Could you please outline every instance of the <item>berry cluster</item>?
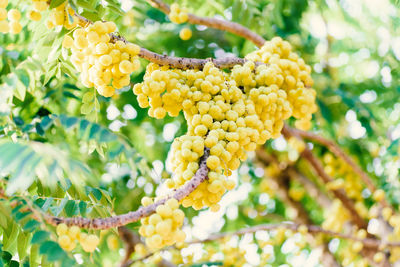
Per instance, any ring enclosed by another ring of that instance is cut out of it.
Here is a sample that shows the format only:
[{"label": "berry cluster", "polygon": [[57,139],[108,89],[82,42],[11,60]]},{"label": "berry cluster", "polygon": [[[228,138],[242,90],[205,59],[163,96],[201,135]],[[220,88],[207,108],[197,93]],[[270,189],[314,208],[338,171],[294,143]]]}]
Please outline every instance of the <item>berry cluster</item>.
[{"label": "berry cluster", "polygon": [[63,26],[68,30],[72,29],[77,26],[78,22],[78,20],[74,18],[75,12],[66,2],[62,4],[55,8],[51,9],[49,18],[46,22],[46,26],[49,30],[57,26]]},{"label": "berry cluster", "polygon": [[322,228],[333,231],[337,232],[341,232],[343,229],[344,224],[350,219],[350,215],[346,209],[343,206],[342,202],[338,199],[334,199],[333,203],[324,215],[325,219],[323,223],[322,224]]},{"label": "berry cluster", "polygon": [[175,3],[173,3],[170,8],[171,9],[169,15],[170,20],[175,23],[179,24],[184,23],[188,20],[188,12],[186,8],[184,7],[180,7],[179,4]]},{"label": "berry cluster", "polygon": [[[11,9],[7,12],[6,8],[8,4],[8,0],[0,0],[0,32],[3,33],[8,33],[17,34],[22,31],[22,27],[19,21],[21,18],[21,14],[19,10],[15,9]],[[8,17],[8,21],[6,20]]]},{"label": "berry cluster", "polygon": [[[156,213],[152,215],[141,220],[142,225],[139,229],[139,233],[146,238],[146,245],[151,249],[157,249],[161,248],[165,246],[170,246],[176,243],[181,243],[185,241],[186,236],[184,232],[179,229],[183,224],[184,216],[184,212],[179,209],[179,204],[177,200],[172,198],[168,200],[163,205],[159,205],[156,209]],[[142,200],[143,206],[147,206],[153,204],[153,200],[145,196]]]},{"label": "berry cluster", "polygon": [[81,73],[80,76],[82,84],[87,87],[95,87],[100,95],[109,97],[114,94],[116,89],[119,89],[130,84],[130,74],[140,67],[140,62],[137,56],[140,51],[140,47],[134,44],[124,42],[119,40],[114,43],[109,34],[116,30],[116,26],[114,22],[102,22],[98,21],[93,24],[85,28],[80,28],[74,31],[73,37],[66,35],[63,41],[63,48],[70,48],[72,52],[71,61],[77,70]]},{"label": "berry cluster", "polygon": [[269,64],[256,65],[252,60],[242,65],[236,65],[229,74],[215,67],[211,63],[207,63],[202,70],[181,70],[149,64],[143,82],[135,85],[133,89],[141,107],[150,107],[148,112],[150,116],[160,119],[166,115],[177,116],[182,109],[188,125],[188,134],[175,140],[172,147],[171,165],[174,175],[167,185],[171,188],[179,187],[192,177],[198,168],[198,161],[205,146],[210,149],[210,156],[207,160],[207,165],[210,170],[208,180],[202,184],[189,196],[183,200],[183,206],[193,206],[196,210],[206,206],[218,211],[217,203],[226,190],[234,187],[234,183],[228,181],[223,177],[239,167],[240,162],[247,159],[246,151],[254,151],[257,144],[263,144],[269,139],[279,136],[285,120],[292,116],[304,121],[310,121],[312,113],[316,110],[314,90],[307,87],[311,85],[310,68],[291,51],[290,45],[279,38],[274,38],[271,42],[267,42],[262,49],[248,56]]},{"label": "berry cluster", "polygon": [[85,234],[87,233],[82,233],[79,227],[75,226],[68,227],[66,224],[59,224],[56,229],[58,237],[58,243],[64,250],[68,251],[72,251],[76,246],[76,241],[78,241],[85,252],[93,252],[96,248],[100,242],[99,238],[95,235],[91,234],[91,235]]},{"label": "berry cluster", "polygon": [[262,48],[249,54],[246,58],[254,61],[263,62],[272,65],[274,68],[268,68],[265,82],[269,85],[271,84],[275,84],[287,92],[287,98],[291,105],[292,109],[292,116],[299,120],[294,123],[297,128],[306,130],[310,128],[311,124],[310,122],[312,114],[318,109],[315,103],[316,91],[310,88],[313,84],[313,81],[310,75],[311,71],[310,66],[306,65],[303,59],[291,51],[291,45],[287,42],[278,37],[274,37],[271,41],[267,41]]},{"label": "berry cluster", "polygon": [[362,193],[363,189],[363,185],[360,181],[360,177],[355,174],[350,166],[341,159],[334,157],[331,153],[326,153],[323,157],[323,161],[325,165],[324,169],[327,174],[336,179],[328,184],[328,188],[333,189],[339,189],[343,188],[348,196],[353,199],[357,201],[363,201]]}]

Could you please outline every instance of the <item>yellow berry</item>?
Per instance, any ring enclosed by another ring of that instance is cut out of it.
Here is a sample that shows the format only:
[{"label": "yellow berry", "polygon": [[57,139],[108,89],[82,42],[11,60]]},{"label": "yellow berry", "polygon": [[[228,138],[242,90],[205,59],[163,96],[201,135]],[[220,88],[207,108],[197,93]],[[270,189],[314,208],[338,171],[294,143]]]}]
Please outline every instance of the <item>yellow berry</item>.
[{"label": "yellow berry", "polygon": [[71,37],[67,35],[66,35],[63,40],[62,44],[62,48],[63,47],[68,49],[72,47],[74,43],[72,42],[74,42],[72,38],[73,37]]},{"label": "yellow berry", "polygon": [[12,9],[8,11],[8,19],[11,21],[19,21],[21,17],[21,12],[20,14],[19,10],[15,9]]},{"label": "yellow berry", "polygon": [[56,232],[58,236],[66,235],[68,232],[68,226],[66,224],[62,223],[60,224],[58,224],[56,228]]},{"label": "yellow berry", "polygon": [[28,18],[33,21],[39,21],[41,18],[41,14],[39,12],[35,11],[33,11],[33,10],[28,13]]},{"label": "yellow berry", "polygon": [[4,8],[0,8],[0,21],[2,21],[6,19],[7,17],[7,10]]},{"label": "yellow berry", "polygon": [[114,235],[110,235],[109,237],[108,235],[107,242],[107,246],[112,250],[117,250],[119,246],[119,242],[117,237]]},{"label": "yellow berry", "polygon": [[10,33],[15,34],[16,34],[20,33],[22,29],[22,25],[17,21],[12,21],[12,23],[11,21],[9,25],[10,27]]},{"label": "yellow berry", "polygon": [[192,36],[192,31],[188,28],[184,28],[180,31],[179,35],[182,40],[189,40]]},{"label": "yellow berry", "polygon": [[0,32],[3,33],[8,33],[10,29],[9,24],[7,21],[3,20],[4,21],[0,21]]}]

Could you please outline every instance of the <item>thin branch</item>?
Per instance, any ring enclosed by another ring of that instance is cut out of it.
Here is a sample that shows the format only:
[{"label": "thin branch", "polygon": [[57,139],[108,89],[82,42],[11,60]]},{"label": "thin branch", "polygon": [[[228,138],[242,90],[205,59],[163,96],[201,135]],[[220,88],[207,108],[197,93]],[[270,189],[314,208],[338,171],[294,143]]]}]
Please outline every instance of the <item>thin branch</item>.
[{"label": "thin branch", "polygon": [[[303,224],[311,224],[312,220],[304,207],[300,202],[292,198],[289,193],[289,183],[292,178],[296,174],[300,175],[295,170],[293,166],[288,164],[279,164],[281,166],[285,166],[285,168],[282,168],[282,174],[273,181],[278,184],[278,188],[281,190],[282,199],[290,205],[294,209],[297,211],[296,222],[299,222]],[[339,267],[340,265],[337,261],[335,257],[329,249],[327,242],[323,242],[322,246],[322,254],[320,259],[323,266],[332,267]],[[267,154],[265,150],[261,148],[256,150],[256,157],[264,166],[268,166],[269,164],[273,163],[277,164],[279,162],[276,156]],[[307,183],[313,190],[314,195],[319,194],[326,198],[328,198],[320,192],[313,183],[302,177]],[[310,195],[313,192],[307,191]],[[319,195],[316,198],[318,203]]]},{"label": "thin branch", "polygon": [[69,218],[57,217],[46,214],[43,215],[46,222],[55,226],[59,224],[64,223],[69,226],[74,225],[81,227],[79,228],[96,229],[106,229],[123,226],[149,216],[154,213],[157,207],[165,203],[169,198],[174,198],[180,201],[191,193],[203,182],[208,178],[208,168],[206,164],[206,161],[209,155],[209,149],[205,148],[204,154],[200,159],[199,168],[193,177],[181,187],[175,191],[172,197],[167,197],[151,205],[145,207],[141,206],[138,210],[124,214],[116,216],[104,218],[91,218],[77,217]]},{"label": "thin branch", "polygon": [[[206,63],[211,62],[217,67],[222,69],[235,67],[233,66],[238,65],[243,65],[247,60],[242,58],[232,57],[228,57],[217,59],[212,58],[202,59],[192,58],[178,57],[174,57],[166,55],[161,55],[141,47],[139,55],[138,56],[145,59],[162,66],[168,66],[172,68],[185,69],[202,69]],[[75,16],[78,20],[78,24],[82,27],[86,27],[92,23],[92,22],[79,14],[75,13]],[[113,34],[111,34],[111,41],[122,41],[126,43],[130,43],[123,37]],[[265,63],[256,62],[256,65],[260,65]]]},{"label": "thin branch", "polygon": [[[291,222],[282,222],[282,223],[259,225],[245,228],[237,231],[214,234],[207,238],[199,240],[194,240],[187,243],[192,244],[209,242],[217,240],[222,239],[228,236],[241,235],[252,233],[259,231],[267,231],[274,230],[280,228],[291,229],[289,230],[297,231],[302,224],[296,224]],[[377,249],[383,247],[400,247],[400,242],[384,242],[380,240],[373,238],[359,238],[350,234],[345,234],[327,230],[315,225],[303,225],[308,228],[308,233],[314,234],[318,234],[320,233],[325,234],[333,238],[348,239],[346,240],[358,241],[363,243],[365,247]]]},{"label": "thin branch", "polygon": [[[192,24],[204,25],[204,26],[229,32],[242,37],[252,42],[259,47],[263,46],[266,40],[259,35],[253,32],[249,29],[238,23],[233,22],[215,18],[210,18],[200,17],[190,13],[188,13],[188,22]],[[160,10],[167,15],[170,13],[170,9],[169,5],[160,0],[147,0],[151,5]]]},{"label": "thin branch", "polygon": [[[377,189],[372,180],[367,173],[362,170],[354,161],[351,157],[350,157],[334,142],[319,135],[309,132],[303,131],[298,129],[290,128],[291,132],[305,139],[311,140],[321,144],[327,147],[332,153],[338,157],[343,159],[353,170],[357,174],[358,174],[363,181],[367,187],[373,194]],[[384,206],[388,207],[390,206],[386,199],[383,199],[381,203]],[[289,128],[286,124],[284,128]]]},{"label": "thin branch", "polygon": [[[343,189],[331,189],[332,192],[336,198],[340,199],[346,209],[348,210],[353,222],[360,228],[367,229],[367,224],[363,218],[359,215],[355,208],[352,200],[348,198]],[[326,184],[334,180],[325,172],[322,164],[313,154],[310,149],[306,147],[302,153],[301,156],[311,164],[318,175],[322,180]],[[282,134],[287,138],[294,136],[301,139],[295,132],[292,132],[290,128],[287,127],[282,130]]]}]

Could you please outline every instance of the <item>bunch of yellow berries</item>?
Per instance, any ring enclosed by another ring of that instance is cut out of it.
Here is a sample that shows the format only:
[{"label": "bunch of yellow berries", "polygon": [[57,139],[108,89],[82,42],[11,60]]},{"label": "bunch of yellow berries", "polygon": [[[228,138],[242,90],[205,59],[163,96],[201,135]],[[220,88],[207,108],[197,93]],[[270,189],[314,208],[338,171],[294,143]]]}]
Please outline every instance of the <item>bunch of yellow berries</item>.
[{"label": "bunch of yellow berries", "polygon": [[57,225],[56,232],[58,236],[58,243],[64,250],[68,251],[72,251],[76,246],[76,241],[78,241],[85,252],[93,252],[98,245],[100,241],[97,236],[93,234],[89,235],[85,233],[82,233],[79,227],[75,226],[68,227],[67,225],[62,223],[62,224]]},{"label": "bunch of yellow berries", "polygon": [[28,14],[28,18],[33,21],[37,21],[41,20],[42,17],[41,12],[42,12],[48,9],[49,6],[46,0],[35,0],[31,3],[33,3],[33,7],[32,10],[30,10]]},{"label": "bunch of yellow berries", "polygon": [[131,43],[126,43],[120,40],[113,42],[110,38],[110,34],[116,30],[116,26],[114,22],[102,22],[98,21],[93,24],[85,28],[80,28],[74,31],[73,36],[65,36],[63,42],[63,47],[70,48],[72,53],[71,57],[71,61],[77,70],[81,72],[80,79],[84,86],[89,87],[95,87],[100,95],[108,97],[114,95],[116,89],[119,89],[130,84],[130,74],[140,67],[140,62],[137,56],[140,51],[140,47]]},{"label": "bunch of yellow berries", "polygon": [[353,199],[357,201],[362,201],[363,199],[361,193],[363,190],[363,185],[360,181],[360,177],[355,174],[350,166],[341,159],[334,157],[331,153],[326,153],[323,157],[323,161],[325,164],[324,168],[327,174],[336,179],[328,184],[328,188],[333,189],[338,189],[343,188],[348,196]]},{"label": "bunch of yellow berries", "polygon": [[[156,213],[148,217],[141,219],[142,226],[139,229],[139,234],[146,237],[146,245],[151,249],[158,249],[166,246],[170,246],[176,243],[180,243],[184,242],[186,235],[183,231],[179,229],[183,224],[184,218],[184,212],[179,209],[179,204],[177,200],[173,198],[171,198],[162,205],[159,205],[156,209]],[[142,205],[147,206],[153,204],[153,200],[147,196],[142,199]]]},{"label": "bunch of yellow berries", "polygon": [[346,209],[343,206],[342,202],[338,199],[334,199],[334,200],[330,208],[326,212],[324,215],[325,219],[322,225],[322,228],[333,231],[337,232],[341,232],[343,229],[344,224],[350,219],[350,215]]},{"label": "bunch of yellow berries", "polygon": [[305,64],[304,60],[291,51],[291,44],[278,37],[274,37],[271,41],[267,41],[262,48],[246,56],[246,58],[255,61],[266,63],[275,67],[271,68],[268,68],[268,71],[273,72],[273,75],[269,75],[270,78],[265,82],[269,85],[271,82],[286,91],[288,100],[292,107],[292,116],[298,119],[295,123],[296,127],[302,129],[307,130],[311,126],[310,122],[312,114],[318,109],[315,103],[316,91],[310,87],[314,84],[310,74],[311,72],[311,67]]},{"label": "bunch of yellow berries", "polygon": [[182,109],[188,125],[188,134],[175,140],[172,149],[171,163],[174,175],[167,185],[171,188],[179,187],[192,177],[198,168],[198,162],[204,147],[210,148],[210,155],[206,162],[210,171],[208,180],[197,188],[192,194],[183,201],[183,206],[193,206],[196,210],[206,206],[218,211],[217,202],[226,190],[234,187],[234,183],[225,180],[223,176],[228,175],[239,167],[240,162],[247,159],[247,151],[254,151],[258,144],[264,144],[268,139],[279,137],[285,120],[292,116],[305,121],[310,120],[312,113],[316,111],[315,98],[315,90],[308,88],[312,83],[309,67],[291,51],[290,44],[275,37],[271,42],[267,42],[262,49],[248,56],[269,64],[257,65],[250,60],[243,65],[236,65],[229,74],[217,68],[209,61],[202,70],[186,70],[170,69],[166,66],[161,67],[152,63],[148,65],[143,82],[134,86],[133,90],[141,107],[150,107],[148,112],[150,116],[160,119],[167,115],[177,116]]},{"label": "bunch of yellow berries", "polygon": [[[8,33],[17,34],[22,31],[22,27],[19,21],[21,18],[21,14],[19,10],[15,9],[10,9],[8,12],[6,8],[8,4],[8,0],[0,0],[0,32],[3,33]],[[8,22],[7,20],[8,17]]]},{"label": "bunch of yellow berries", "polygon": [[72,29],[78,25],[78,20],[74,17],[75,13],[73,9],[66,3],[64,3],[55,8],[51,9],[49,18],[46,22],[46,26],[49,30],[57,26],[63,26],[67,29]]},{"label": "bunch of yellow berries", "polygon": [[178,24],[185,23],[188,19],[188,12],[186,8],[184,7],[180,7],[179,4],[175,3],[173,3],[170,8],[170,10],[169,17],[171,21]]}]

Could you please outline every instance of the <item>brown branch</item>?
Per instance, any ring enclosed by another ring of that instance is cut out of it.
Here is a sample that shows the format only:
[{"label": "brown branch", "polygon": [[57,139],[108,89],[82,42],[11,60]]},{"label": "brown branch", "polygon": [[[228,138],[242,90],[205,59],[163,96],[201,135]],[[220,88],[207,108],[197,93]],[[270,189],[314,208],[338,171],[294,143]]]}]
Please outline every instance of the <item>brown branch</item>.
[{"label": "brown branch", "polygon": [[[233,22],[215,18],[210,18],[200,17],[190,13],[188,13],[188,22],[192,24],[204,25],[204,26],[229,32],[242,37],[252,42],[259,47],[263,46],[266,40],[259,35],[253,32],[249,29],[240,24]],[[160,0],[147,0],[151,5],[159,9],[167,15],[170,13],[170,9],[169,5]]]},{"label": "brown branch", "polygon": [[[252,233],[259,231],[268,231],[280,228],[282,227],[290,230],[297,231],[300,226],[305,224],[298,224],[290,222],[281,222],[283,223],[269,224],[259,225],[238,230],[239,231],[221,233],[212,235],[205,239],[189,241],[188,244],[192,244],[209,242],[225,238],[225,237],[235,235],[242,235]],[[308,233],[315,234],[321,233],[333,237],[355,241],[358,241],[363,243],[365,247],[376,249],[383,247],[400,247],[400,242],[384,242],[380,240],[373,238],[359,238],[355,236],[349,234],[345,234],[324,229],[318,226],[314,225],[304,225],[308,228]]]},{"label": "brown branch", "polygon": [[[234,57],[228,57],[217,59],[212,58],[202,59],[192,58],[178,57],[174,57],[166,55],[161,55],[141,47],[139,55],[138,56],[145,59],[150,61],[159,65],[168,66],[172,68],[185,69],[202,69],[206,63],[211,62],[217,67],[222,69],[235,67],[233,66],[237,65],[243,65],[247,60],[242,58]],[[75,13],[75,16],[78,20],[78,24],[82,27],[86,27],[92,23],[92,22],[79,14]],[[111,41],[122,41],[126,43],[130,43],[123,37],[113,34],[111,34]],[[258,65],[265,64],[263,63],[257,62],[254,64]]]},{"label": "brown branch", "polygon": [[[346,154],[336,143],[319,135],[309,132],[303,131],[298,129],[290,128],[291,132],[302,138],[314,141],[323,145],[327,147],[332,153],[338,157],[343,159],[353,170],[357,174],[358,174],[367,187],[373,194],[377,189],[371,179],[366,172],[365,172],[355,163],[353,159]],[[388,207],[391,205],[384,199],[380,202],[383,206]],[[285,128],[289,129],[289,127],[285,124]]]},{"label": "brown branch", "polygon": [[[367,229],[367,224],[363,218],[359,215],[355,208],[352,200],[348,198],[343,189],[333,189],[331,190],[335,197],[339,199],[342,203],[344,207],[348,210],[353,222],[357,225],[358,228]],[[300,155],[311,164],[318,175],[326,185],[333,180],[325,171],[322,164],[313,154],[310,149],[306,147]],[[291,128],[286,127],[282,130],[282,134],[287,138],[294,136],[300,138],[296,133],[291,131]]]},{"label": "brown branch", "polygon": [[149,216],[154,213],[157,207],[165,203],[169,198],[174,198],[180,201],[191,193],[203,182],[208,178],[208,168],[206,164],[206,160],[209,155],[209,149],[206,148],[203,155],[200,160],[199,164],[199,168],[193,177],[181,187],[175,191],[172,197],[167,197],[155,203],[145,207],[141,206],[138,210],[124,214],[116,216],[104,218],[91,218],[77,217],[69,218],[57,217],[46,214],[43,215],[46,222],[55,226],[59,224],[64,223],[69,226],[74,225],[81,227],[79,228],[98,229],[106,229],[123,226]]},{"label": "brown branch", "polygon": [[[280,192],[282,199],[290,205],[290,206],[297,211],[296,222],[299,222],[303,224],[311,224],[312,222],[307,212],[302,204],[298,201],[292,198],[289,193],[289,185],[290,179],[293,179],[294,174],[299,175],[298,173],[294,171],[294,167],[290,165],[286,164],[278,164],[286,166],[282,171],[282,175],[281,175],[273,182],[277,182]],[[339,267],[340,265],[337,261],[334,255],[330,251],[327,243],[323,241],[322,248],[322,253],[321,262],[323,266],[332,267]],[[273,162],[276,164],[280,162],[278,160],[275,156],[267,154],[265,150],[261,148],[256,150],[256,158],[265,166],[267,166]],[[312,191],[306,190],[310,195],[313,193],[323,195],[327,200],[327,197],[320,192],[313,183],[302,177],[307,182],[307,186],[312,188]],[[316,197],[318,202],[319,195]]]}]

